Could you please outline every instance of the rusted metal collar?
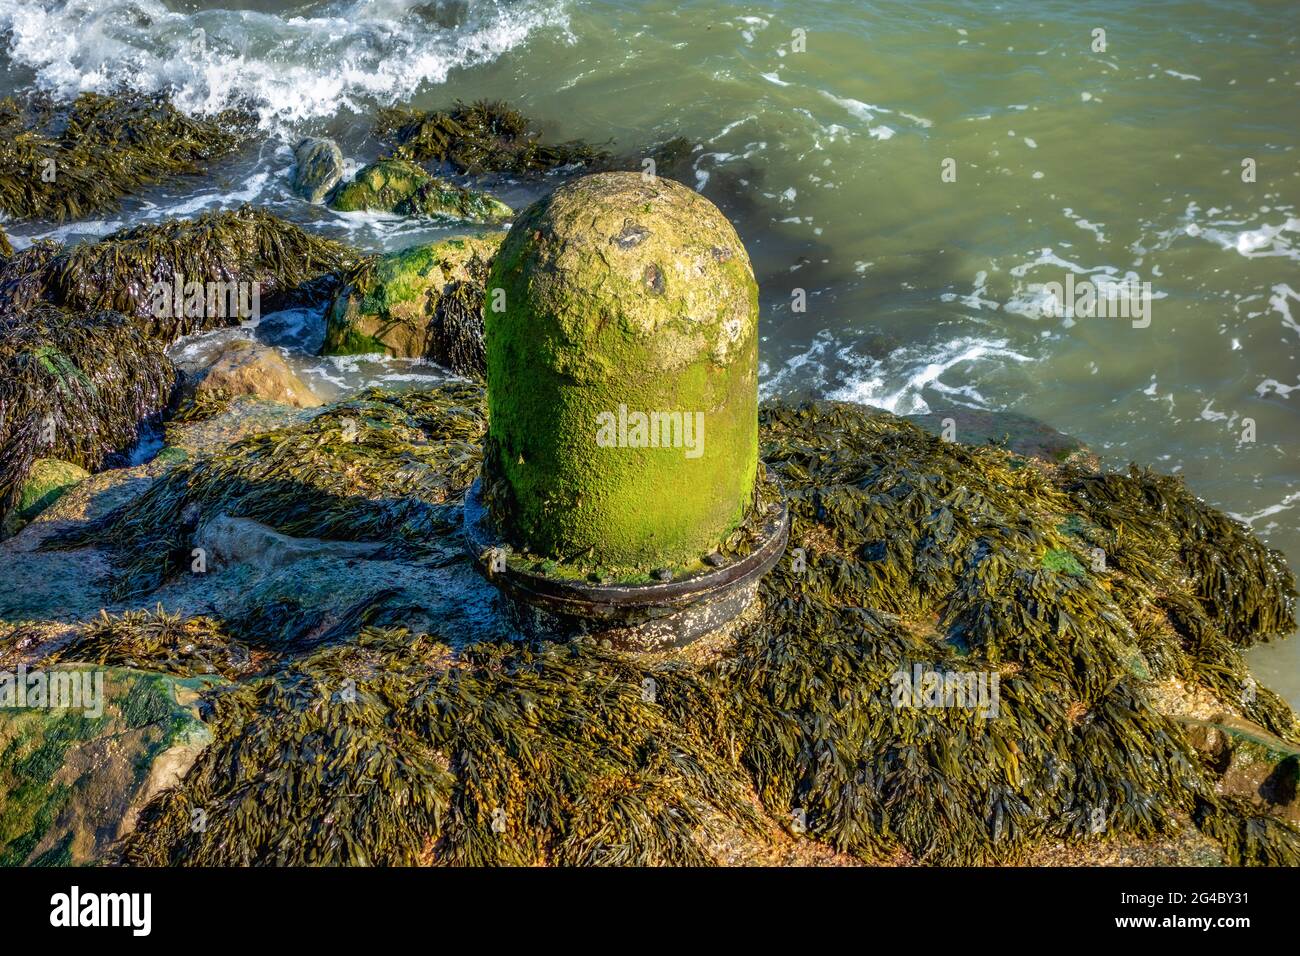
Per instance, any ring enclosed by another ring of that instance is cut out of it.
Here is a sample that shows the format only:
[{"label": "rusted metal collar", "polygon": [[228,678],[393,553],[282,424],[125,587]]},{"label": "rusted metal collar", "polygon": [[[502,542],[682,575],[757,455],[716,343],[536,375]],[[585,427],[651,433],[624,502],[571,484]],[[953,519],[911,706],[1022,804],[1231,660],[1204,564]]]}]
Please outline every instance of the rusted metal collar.
[{"label": "rusted metal collar", "polygon": [[513,621],[529,636],[563,639],[589,634],[622,649],[649,651],[684,645],[720,628],[743,612],[756,596],[758,581],[779,561],[788,541],[789,515],[784,501],[773,503],[763,517],[758,545],[745,555],[704,571],[670,581],[641,584],[601,584],[556,577],[513,567],[499,559],[507,547],[484,506],[479,478],[466,495],[463,520],[466,546],[478,570],[504,593]]}]

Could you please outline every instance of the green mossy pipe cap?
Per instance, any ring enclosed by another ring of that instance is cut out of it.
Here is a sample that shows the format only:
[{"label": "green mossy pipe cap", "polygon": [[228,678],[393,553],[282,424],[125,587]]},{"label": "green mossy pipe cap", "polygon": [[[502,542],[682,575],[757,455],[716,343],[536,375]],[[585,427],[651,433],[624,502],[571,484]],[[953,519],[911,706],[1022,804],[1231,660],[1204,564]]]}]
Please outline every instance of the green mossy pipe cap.
[{"label": "green mossy pipe cap", "polygon": [[494,263],[487,289],[485,319],[490,424],[486,449],[485,500],[507,538],[534,554],[615,570],[680,567],[698,561],[742,522],[751,506],[757,467],[757,288],[747,254],[731,224],[710,201],[676,182],[635,173],[602,173],[571,181],[526,210],[511,229]]}]

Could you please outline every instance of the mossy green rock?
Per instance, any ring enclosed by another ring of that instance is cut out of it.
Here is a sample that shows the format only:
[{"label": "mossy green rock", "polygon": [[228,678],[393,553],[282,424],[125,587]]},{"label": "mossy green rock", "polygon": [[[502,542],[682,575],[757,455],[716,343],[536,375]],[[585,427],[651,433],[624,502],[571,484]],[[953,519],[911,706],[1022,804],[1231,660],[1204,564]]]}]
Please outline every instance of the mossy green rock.
[{"label": "mossy green rock", "polygon": [[338,188],[330,204],[338,211],[372,211],[482,222],[494,222],[508,219],[512,214],[510,207],[491,196],[448,183],[433,176],[416,164],[399,159],[384,159],[376,162],[360,170],[352,181]]},{"label": "mossy green rock", "polygon": [[21,487],[17,503],[13,510],[5,517],[0,535],[7,536],[15,533],[57,500],[62,494],[88,476],[90,472],[75,464],[55,459],[39,459],[34,461],[26,479]]},{"label": "mossy green rock", "polygon": [[463,374],[483,374],[482,307],[488,267],[506,233],[495,233],[484,236],[459,238],[419,246],[386,255],[340,293],[328,311],[323,355],[385,353],[394,357],[428,358]]},{"label": "mossy green rock", "polygon": [[53,687],[55,674],[84,686],[84,675],[102,674],[102,706],[86,708],[86,696],[79,707],[0,707],[0,865],[72,865],[105,862],[115,841],[134,828],[139,810],[158,793],[177,783],[212,737],[196,712],[197,693],[218,679],[206,677],[187,679],[123,668],[93,668],[89,665],[56,666],[44,671]]},{"label": "mossy green rock", "polygon": [[[757,288],[746,252],[730,222],[707,199],[674,182],[633,173],[602,173],[570,182],[522,213],[494,260],[485,308],[489,426],[486,497],[507,535],[531,552],[559,559],[575,557],[618,571],[687,565],[709,552],[743,521],[754,492],[757,462]],[[638,415],[661,417],[641,427]]]}]

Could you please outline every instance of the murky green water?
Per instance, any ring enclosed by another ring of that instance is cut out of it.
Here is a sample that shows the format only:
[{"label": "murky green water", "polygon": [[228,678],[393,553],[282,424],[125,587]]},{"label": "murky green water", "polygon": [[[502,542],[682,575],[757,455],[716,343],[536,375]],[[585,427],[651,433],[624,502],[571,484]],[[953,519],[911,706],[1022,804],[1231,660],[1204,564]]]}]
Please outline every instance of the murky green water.
[{"label": "murky green water", "polygon": [[[508,97],[560,135],[610,140],[629,150],[678,134],[701,144],[691,161],[694,184],[730,215],[751,253],[764,297],[764,387],[772,394],[812,393],[881,405],[905,413],[965,405],[1027,412],[1086,440],[1113,465],[1135,460],[1184,475],[1194,491],[1248,522],[1300,570],[1300,270],[1300,69],[1300,8],[1289,2],[1048,3],[672,2],[258,4],[259,14],[204,9],[209,55],[196,66],[177,53],[187,25],[158,4],[116,5],[67,49],[36,41],[32,5],[0,0],[0,26],[19,39],[8,81],[69,88],[103,85],[114,75],[145,85],[176,84],[194,105],[217,105],[240,93],[262,98],[269,131],[287,141],[302,130],[329,130],[355,161],[367,160],[369,113],[379,101],[441,106],[456,98]],[[248,196],[377,248],[411,241],[410,231],[297,209],[282,185],[289,151],[275,139],[260,155],[212,186],[209,206]],[[1150,324],[1140,329],[1124,318],[1044,316],[1040,286],[1068,275],[1151,282]],[[1261,679],[1300,704],[1300,642],[1290,641],[1251,652]],[[152,216],[193,201],[172,191],[138,212]],[[506,185],[506,199],[525,203],[537,190]],[[1255,182],[1243,182],[1243,160],[1252,160]]]}]

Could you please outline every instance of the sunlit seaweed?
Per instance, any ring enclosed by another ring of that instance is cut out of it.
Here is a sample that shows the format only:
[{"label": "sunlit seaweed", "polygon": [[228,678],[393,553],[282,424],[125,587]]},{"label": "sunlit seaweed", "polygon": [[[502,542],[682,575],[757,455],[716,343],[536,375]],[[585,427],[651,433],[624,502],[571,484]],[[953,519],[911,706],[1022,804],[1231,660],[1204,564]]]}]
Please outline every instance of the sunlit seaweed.
[{"label": "sunlit seaweed", "polygon": [[[183,787],[154,804],[124,850],[125,861],[140,864],[407,864],[429,859],[452,864],[587,864],[708,863],[697,836],[719,812],[737,817],[740,826],[757,829],[758,815],[744,800],[745,784],[734,768],[672,719],[672,712],[646,697],[641,669],[599,651],[551,645],[536,650],[509,644],[483,646],[453,662],[444,645],[403,632],[369,629],[353,644],[321,650],[276,675],[211,695],[220,745],[207,751]],[[675,682],[700,678],[661,669],[661,693],[675,694]],[[206,819],[203,831],[191,825],[197,810]]]},{"label": "sunlit seaweed", "polygon": [[112,309],[134,318],[150,335],[166,344],[181,336],[240,321],[230,310],[214,311],[205,308],[192,315],[187,310],[157,309],[159,284],[170,292],[178,279],[183,283],[248,283],[248,299],[254,283],[259,289],[260,308],[265,312],[327,297],[339,272],[354,265],[362,257],[344,244],[314,235],[263,210],[246,205],[238,209],[120,230],[98,241],[66,247],[41,242],[0,264],[0,307],[17,313],[41,301],[78,310]]},{"label": "sunlit seaweed", "polygon": [[205,617],[184,618],[178,614],[168,613],[160,606],[156,611],[130,611],[113,617],[101,611],[101,616],[78,630],[70,641],[42,663],[47,667],[64,659],[110,666],[143,667],[185,677],[207,674],[216,674],[232,679],[246,676],[257,671],[263,657],[232,637],[218,621]]},{"label": "sunlit seaweed", "polygon": [[42,240],[34,243],[23,250],[0,260],[0,317],[9,317],[23,313],[44,302],[53,260],[58,256],[62,248],[61,244],[51,240]]},{"label": "sunlit seaweed", "polygon": [[[1234,693],[1248,677],[1239,647],[1290,625],[1295,585],[1286,567],[1175,481],[1137,474],[1114,476],[1031,465],[998,447],[969,448],[940,440],[893,416],[842,404],[766,405],[760,416],[764,458],[791,502],[791,550],[761,586],[762,610],[711,663],[635,658],[585,643],[528,645],[505,638],[454,652],[443,637],[357,623],[265,670],[264,675],[210,694],[216,740],[183,785],[151,804],[123,853],[129,863],[711,863],[715,837],[759,834],[755,798],[769,817],[867,861],[886,857],[928,864],[1015,862],[1043,839],[1153,838],[1178,832],[1190,820],[1223,846],[1228,863],[1294,865],[1300,834],[1282,820],[1215,792],[1215,771],[1195,754],[1182,726],[1154,709],[1149,682],[1180,675],[1285,735],[1295,735],[1291,710],[1263,689],[1250,701]],[[455,501],[477,469],[483,393],[474,386],[448,386],[412,396],[370,392],[304,425],[241,442],[209,461],[179,466],[83,537],[120,549],[126,586],[148,591],[168,570],[146,555],[186,546],[187,509],[244,513],[290,533],[385,540],[399,548],[454,535]],[[915,667],[998,678],[997,714],[966,706],[897,706],[893,675]],[[248,644],[253,630],[293,629],[288,620],[225,622],[229,633]]]},{"label": "sunlit seaweed", "polygon": [[148,338],[126,318],[113,312],[72,313],[41,306],[25,314],[0,319],[0,513],[13,506],[34,459],[43,457],[63,459],[91,470],[99,468],[110,454],[125,451],[137,439],[141,423],[166,407],[176,382],[176,370],[159,343]]},{"label": "sunlit seaweed", "polygon": [[116,548],[127,558],[113,585],[113,594],[123,597],[152,591],[188,562],[188,538],[201,519],[221,513],[261,521],[288,535],[378,541],[413,546],[452,520],[442,503],[467,487],[476,472],[485,423],[481,387],[455,384],[439,391],[401,397],[371,389],[333,407],[305,424],[241,440],[224,451],[182,464],[160,478],[132,505],[51,541],[53,545],[96,541]]},{"label": "sunlit seaweed", "polygon": [[451,110],[428,112],[407,108],[392,108],[381,111],[375,127],[376,134],[391,145],[396,156],[418,162],[434,160],[450,163],[458,172],[473,174],[499,172],[520,174],[542,172],[570,165],[590,166],[605,161],[609,154],[595,146],[576,140],[554,144],[544,143],[528,119],[504,102],[481,100],[468,105],[458,101]]},{"label": "sunlit seaweed", "polygon": [[185,396],[168,418],[168,427],[209,420],[222,414],[228,410],[233,400],[233,396],[223,389],[202,389]]},{"label": "sunlit seaweed", "polygon": [[1201,829],[1224,847],[1226,865],[1231,866],[1300,866],[1300,833],[1282,821],[1261,812],[1244,799],[1231,797],[1220,797],[1216,802],[1203,802],[1197,807],[1196,820]]},{"label": "sunlit seaweed", "polygon": [[111,96],[85,92],[70,103],[57,102],[46,94],[0,100],[0,210],[18,218],[72,219],[115,209],[122,197],[141,187],[181,175],[201,173],[210,161],[234,150],[250,129],[249,117],[229,111],[212,118],[188,117],[171,106],[165,96],[123,91]]}]

